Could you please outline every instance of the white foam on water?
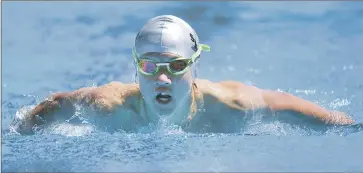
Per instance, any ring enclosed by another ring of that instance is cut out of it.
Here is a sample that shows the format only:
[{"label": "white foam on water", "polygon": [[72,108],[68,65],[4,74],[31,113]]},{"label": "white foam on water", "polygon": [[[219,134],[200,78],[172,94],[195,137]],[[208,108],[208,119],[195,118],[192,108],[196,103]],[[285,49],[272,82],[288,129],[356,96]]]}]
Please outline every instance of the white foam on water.
[{"label": "white foam on water", "polygon": [[27,120],[27,116],[26,116],[29,112],[30,111],[35,107],[35,105],[32,105],[28,106],[24,106],[17,110],[13,119],[10,123],[9,126],[9,131],[10,133],[19,134],[19,129],[26,124]]},{"label": "white foam on water", "polygon": [[336,99],[330,103],[330,107],[334,109],[336,109],[340,108],[344,106],[349,106],[347,105],[351,104],[351,101],[347,99]]},{"label": "white foam on water", "polygon": [[302,89],[298,89],[294,91],[296,92],[294,93],[304,93],[306,95],[312,95],[316,94],[316,90],[315,89],[313,90]]},{"label": "white foam on water", "polygon": [[36,106],[34,105],[30,105],[28,106],[24,106],[17,110],[15,114],[15,118],[17,118],[21,120],[23,120],[29,111],[30,111]]},{"label": "white foam on water", "polygon": [[89,135],[94,132],[96,130],[94,126],[90,124],[75,125],[67,123],[60,123],[58,124],[54,124],[49,127],[48,127],[41,131],[43,131],[43,133],[50,134],[57,134],[65,136],[82,136]]}]

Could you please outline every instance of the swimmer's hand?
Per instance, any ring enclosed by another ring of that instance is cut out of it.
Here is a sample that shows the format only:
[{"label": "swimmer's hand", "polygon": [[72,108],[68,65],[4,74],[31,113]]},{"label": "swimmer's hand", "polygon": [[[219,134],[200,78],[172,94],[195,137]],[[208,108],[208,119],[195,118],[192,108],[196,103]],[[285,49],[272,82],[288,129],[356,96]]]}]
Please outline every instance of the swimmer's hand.
[{"label": "swimmer's hand", "polygon": [[59,93],[52,95],[37,105],[32,109],[29,111],[25,113],[24,118],[21,118],[15,117],[13,121],[10,125],[11,128],[20,133],[26,134],[31,133],[32,133],[32,130],[35,125],[41,125],[45,124],[49,119],[50,121],[51,116],[45,116],[53,113],[61,108],[61,103],[66,93]]},{"label": "swimmer's hand", "polygon": [[264,90],[263,93],[264,99],[268,107],[272,110],[290,110],[301,113],[307,116],[311,116],[327,124],[338,125],[349,125],[354,123],[354,120],[346,114],[342,112],[338,111],[330,111],[323,108],[311,102],[297,97],[293,95],[288,93],[272,91]]},{"label": "swimmer's hand", "polygon": [[346,113],[338,111],[331,111],[328,117],[324,119],[327,124],[332,124],[345,125],[349,125],[355,123],[353,119],[346,114]]}]

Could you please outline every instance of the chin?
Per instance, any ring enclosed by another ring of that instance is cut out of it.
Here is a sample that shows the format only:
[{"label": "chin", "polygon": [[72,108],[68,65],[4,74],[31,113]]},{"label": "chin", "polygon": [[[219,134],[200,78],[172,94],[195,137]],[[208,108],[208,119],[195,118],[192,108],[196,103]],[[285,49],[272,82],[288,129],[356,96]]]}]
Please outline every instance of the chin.
[{"label": "chin", "polygon": [[159,114],[160,115],[169,115],[173,114],[176,109],[175,110],[175,105],[174,105],[171,103],[163,105],[158,103],[155,103],[154,105],[154,109],[155,113]]},{"label": "chin", "polygon": [[173,114],[174,112],[174,110],[156,110],[156,113],[160,116],[168,116]]}]

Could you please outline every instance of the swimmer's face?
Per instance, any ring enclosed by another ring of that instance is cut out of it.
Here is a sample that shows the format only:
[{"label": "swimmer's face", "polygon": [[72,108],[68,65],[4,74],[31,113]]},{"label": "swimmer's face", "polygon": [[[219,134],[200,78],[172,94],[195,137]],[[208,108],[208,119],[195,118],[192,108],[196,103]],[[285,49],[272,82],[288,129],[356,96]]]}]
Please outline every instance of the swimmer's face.
[{"label": "swimmer's face", "polygon": [[[138,72],[140,88],[141,93],[149,109],[154,113],[161,115],[167,115],[172,114],[177,107],[182,105],[187,97],[189,96],[193,80],[191,69],[192,68],[188,68],[186,64],[180,61],[175,62],[178,57],[171,54],[163,53],[164,54],[156,53],[150,53],[146,54],[140,60],[149,60],[153,63],[146,62],[141,66],[144,67],[144,71],[148,70],[153,71],[155,68],[155,63],[159,65],[159,70],[151,75]],[[181,71],[182,73],[174,74],[168,70],[175,71],[180,70],[185,68],[185,71]],[[169,69],[166,65],[170,65]],[[169,64],[174,60],[174,62]]]}]

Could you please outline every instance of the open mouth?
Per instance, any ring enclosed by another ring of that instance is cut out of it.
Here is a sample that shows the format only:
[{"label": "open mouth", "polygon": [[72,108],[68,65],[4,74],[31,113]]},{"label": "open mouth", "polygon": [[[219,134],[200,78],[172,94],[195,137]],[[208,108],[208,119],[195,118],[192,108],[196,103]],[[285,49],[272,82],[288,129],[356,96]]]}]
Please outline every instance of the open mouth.
[{"label": "open mouth", "polygon": [[159,103],[164,104],[169,104],[167,103],[171,102],[172,98],[171,95],[169,95],[165,93],[159,93],[156,97],[156,101]]}]

